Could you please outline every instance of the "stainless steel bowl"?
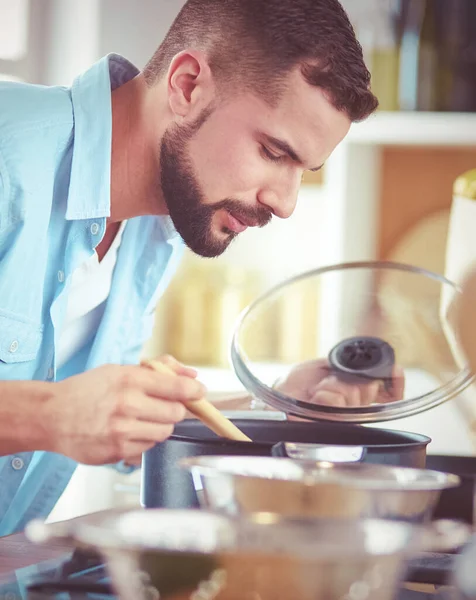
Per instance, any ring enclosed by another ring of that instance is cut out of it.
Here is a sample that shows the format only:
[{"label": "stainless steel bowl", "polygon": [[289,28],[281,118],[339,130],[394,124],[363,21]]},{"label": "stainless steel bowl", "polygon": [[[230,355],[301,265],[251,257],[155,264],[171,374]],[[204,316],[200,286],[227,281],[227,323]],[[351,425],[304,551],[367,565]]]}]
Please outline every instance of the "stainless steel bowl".
[{"label": "stainless steel bowl", "polygon": [[336,463],[249,456],[203,456],[181,460],[180,465],[191,472],[196,492],[201,506],[232,515],[267,511],[289,516],[339,518],[366,518],[395,519],[413,522],[424,522],[430,519],[442,490],[456,486],[461,482],[458,476],[430,470],[359,463]]},{"label": "stainless steel bowl", "polygon": [[390,600],[393,596],[406,558],[420,551],[463,542],[468,538],[467,529],[450,521],[441,529],[413,525],[408,523],[372,520],[355,521],[306,519],[287,519],[279,515],[264,513],[235,518],[199,510],[180,510],[150,509],[119,512],[111,516],[93,515],[81,520],[48,525],[34,521],[27,526],[26,533],[31,540],[41,544],[57,537],[72,539],[77,545],[93,547],[106,557],[116,592],[121,600],[342,600]]}]

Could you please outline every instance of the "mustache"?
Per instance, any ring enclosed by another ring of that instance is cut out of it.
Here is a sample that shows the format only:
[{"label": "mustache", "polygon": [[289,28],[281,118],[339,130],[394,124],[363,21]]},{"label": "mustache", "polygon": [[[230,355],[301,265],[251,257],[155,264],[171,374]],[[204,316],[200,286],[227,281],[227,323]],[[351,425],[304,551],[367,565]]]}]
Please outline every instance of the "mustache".
[{"label": "mustache", "polygon": [[227,198],[213,205],[213,211],[224,209],[232,213],[239,219],[245,222],[252,222],[256,226],[261,228],[267,225],[271,221],[273,214],[270,210],[263,207],[248,207],[241,202],[231,198]]}]

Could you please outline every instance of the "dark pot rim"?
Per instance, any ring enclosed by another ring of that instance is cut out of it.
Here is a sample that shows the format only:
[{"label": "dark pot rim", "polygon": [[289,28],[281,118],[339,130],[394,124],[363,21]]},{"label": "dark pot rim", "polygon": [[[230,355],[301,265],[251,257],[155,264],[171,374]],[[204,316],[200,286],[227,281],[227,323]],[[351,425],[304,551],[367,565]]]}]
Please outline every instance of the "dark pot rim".
[{"label": "dark pot rim", "polygon": [[[376,428],[371,430],[398,436],[401,437],[401,441],[392,440],[387,443],[363,443],[356,444],[377,451],[387,451],[391,450],[402,451],[425,447],[432,441],[431,438],[423,434],[392,429]],[[180,433],[174,433],[167,439],[187,443],[192,443],[197,444],[204,443],[216,446],[231,444],[249,448],[250,442],[230,440],[222,438],[212,437],[207,438],[191,435],[184,435]],[[315,426],[315,423],[295,422],[290,424],[286,421],[278,421],[274,422],[267,420],[249,419],[231,419],[240,428],[252,424],[258,428],[260,424],[264,427],[270,427],[270,424],[279,429],[284,429],[286,424],[303,429],[306,425]],[[326,423],[326,428],[335,428],[341,431],[345,429],[363,432],[367,431],[369,428],[359,425],[353,424],[336,424]],[[274,441],[255,441],[251,442],[255,447],[267,449],[277,444],[280,440]],[[206,426],[194,419],[186,419],[181,423],[197,423],[197,426],[206,428]],[[335,443],[322,443],[328,446],[347,445],[336,441]],[[176,427],[180,429],[181,422]],[[297,442],[302,442],[299,440],[291,440]]]}]

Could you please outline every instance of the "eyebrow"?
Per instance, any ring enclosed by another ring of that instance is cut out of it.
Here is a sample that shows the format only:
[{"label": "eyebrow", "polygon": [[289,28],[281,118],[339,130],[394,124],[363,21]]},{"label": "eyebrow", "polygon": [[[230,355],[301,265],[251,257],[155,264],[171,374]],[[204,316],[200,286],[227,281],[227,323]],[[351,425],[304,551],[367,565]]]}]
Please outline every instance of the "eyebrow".
[{"label": "eyebrow", "polygon": [[[284,140],[275,137],[268,134],[263,133],[262,136],[269,144],[280,150],[286,154],[295,162],[302,166],[306,163],[305,162],[292,147],[289,143]],[[312,172],[317,172],[324,166],[322,165],[314,168],[307,169]]]}]

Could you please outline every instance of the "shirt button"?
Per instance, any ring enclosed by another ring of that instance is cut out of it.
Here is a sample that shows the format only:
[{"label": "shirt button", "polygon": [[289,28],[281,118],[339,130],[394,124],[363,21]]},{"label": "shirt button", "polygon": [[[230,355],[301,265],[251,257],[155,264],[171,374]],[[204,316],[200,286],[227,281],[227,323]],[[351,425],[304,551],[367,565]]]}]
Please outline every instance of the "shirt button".
[{"label": "shirt button", "polygon": [[90,228],[92,235],[97,235],[99,231],[99,224],[97,223],[93,223]]},{"label": "shirt button", "polygon": [[65,278],[64,273],[64,272],[60,270],[57,274],[58,280],[61,283],[63,283]]},{"label": "shirt button", "polygon": [[47,377],[49,379],[53,379],[54,377],[54,370],[53,368],[49,368],[48,370]]},{"label": "shirt button", "polygon": [[14,353],[18,350],[19,344],[17,340],[13,340],[10,345],[9,350],[10,353]]},{"label": "shirt button", "polygon": [[24,468],[24,461],[20,458],[19,457],[15,457],[11,462],[11,465],[14,470],[18,471]]}]

